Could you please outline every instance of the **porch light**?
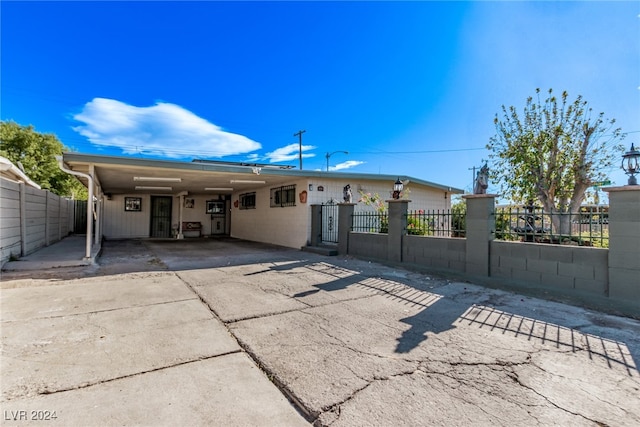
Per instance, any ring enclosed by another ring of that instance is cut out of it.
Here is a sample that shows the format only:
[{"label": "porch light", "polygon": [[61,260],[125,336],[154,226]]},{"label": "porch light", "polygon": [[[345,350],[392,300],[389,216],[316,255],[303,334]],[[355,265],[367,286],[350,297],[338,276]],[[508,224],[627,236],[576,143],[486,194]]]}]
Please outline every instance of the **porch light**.
[{"label": "porch light", "polygon": [[230,184],[265,184],[266,182],[267,181],[261,180],[240,180],[242,179],[235,180],[231,179],[233,180],[230,180]]},{"label": "porch light", "polygon": [[393,196],[392,194],[393,199],[399,199],[402,191],[403,189],[403,184],[398,177],[397,181],[394,183],[394,187]]},{"label": "porch light", "polygon": [[172,187],[166,186],[135,186],[135,189],[138,190],[150,190],[167,191],[171,191],[172,189]]},{"label": "porch light", "polygon": [[629,151],[623,155],[622,166],[621,166],[625,173],[630,176],[628,180],[628,185],[638,185],[635,175],[640,173],[640,167],[639,163],[640,157],[640,152],[635,148],[633,142]]},{"label": "porch light", "polygon": [[140,177],[136,176],[132,178],[135,181],[139,181],[160,182],[181,182],[182,180],[181,178],[161,177]]}]

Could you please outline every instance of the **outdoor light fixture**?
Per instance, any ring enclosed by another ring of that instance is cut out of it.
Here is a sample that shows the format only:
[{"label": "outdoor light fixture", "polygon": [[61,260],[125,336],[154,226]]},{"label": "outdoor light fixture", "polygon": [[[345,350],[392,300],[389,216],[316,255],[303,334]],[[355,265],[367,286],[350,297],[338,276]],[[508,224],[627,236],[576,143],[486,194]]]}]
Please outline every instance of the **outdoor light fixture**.
[{"label": "outdoor light fixture", "polygon": [[203,189],[206,191],[233,191],[233,188],[227,187],[207,187]]},{"label": "outdoor light fixture", "polygon": [[164,182],[180,182],[183,180],[180,178],[160,177],[133,177],[134,182],[135,181],[143,181]]},{"label": "outdoor light fixture", "polygon": [[398,177],[397,181],[394,183],[394,187],[393,196],[392,194],[393,199],[399,199],[402,191],[403,189],[403,184]]},{"label": "outdoor light fixture", "polygon": [[625,173],[630,176],[628,180],[628,185],[638,185],[635,175],[640,173],[640,166],[639,162],[640,158],[640,152],[635,148],[633,142],[629,151],[623,155],[622,166],[621,166]]},{"label": "outdoor light fixture", "polygon": [[265,184],[266,182],[267,181],[259,180],[230,180],[230,184]]},{"label": "outdoor light fixture", "polygon": [[154,190],[171,191],[172,189],[172,187],[159,186],[135,186],[135,189],[138,190]]}]

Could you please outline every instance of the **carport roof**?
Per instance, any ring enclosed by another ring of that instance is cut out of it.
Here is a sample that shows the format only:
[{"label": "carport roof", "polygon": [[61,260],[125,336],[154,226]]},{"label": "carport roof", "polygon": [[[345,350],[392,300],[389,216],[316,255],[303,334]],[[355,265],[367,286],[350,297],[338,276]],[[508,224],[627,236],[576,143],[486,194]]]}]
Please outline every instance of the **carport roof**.
[{"label": "carport roof", "polygon": [[[393,182],[397,179],[408,180],[413,184],[430,187],[455,194],[462,194],[464,190],[403,175],[391,175],[299,170],[271,165],[226,162],[196,161],[192,162],[83,154],[75,153],[64,153],[63,160],[71,170],[88,173],[92,164],[103,192],[116,194],[142,192],[135,187],[171,187],[168,193],[187,191],[194,193],[208,192],[204,189],[226,189],[216,191],[221,194],[253,189],[257,187],[284,184],[293,178],[357,180],[367,180]],[[146,180],[139,178],[151,178]]]}]

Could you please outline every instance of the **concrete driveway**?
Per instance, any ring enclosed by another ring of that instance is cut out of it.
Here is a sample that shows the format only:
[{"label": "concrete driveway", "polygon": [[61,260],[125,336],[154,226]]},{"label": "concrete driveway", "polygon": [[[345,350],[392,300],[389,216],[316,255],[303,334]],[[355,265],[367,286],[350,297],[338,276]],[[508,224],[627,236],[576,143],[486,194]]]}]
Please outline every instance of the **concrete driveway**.
[{"label": "concrete driveway", "polygon": [[3,275],[1,300],[2,425],[42,425],[38,418],[56,415],[47,425],[304,425],[360,426],[421,425],[630,425],[640,425],[640,325],[637,321],[345,257],[326,257],[288,249],[234,240],[204,240],[106,242],[99,266]]}]

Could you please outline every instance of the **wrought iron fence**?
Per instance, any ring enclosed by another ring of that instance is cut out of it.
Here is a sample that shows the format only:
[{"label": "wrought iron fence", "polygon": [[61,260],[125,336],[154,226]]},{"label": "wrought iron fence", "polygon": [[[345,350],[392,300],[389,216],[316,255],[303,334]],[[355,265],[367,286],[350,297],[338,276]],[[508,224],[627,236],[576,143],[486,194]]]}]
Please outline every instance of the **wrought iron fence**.
[{"label": "wrought iron fence", "polygon": [[352,214],[352,222],[351,231],[378,233],[388,233],[388,213],[372,212],[358,212]]},{"label": "wrought iron fence", "polygon": [[420,235],[446,237],[465,237],[465,230],[466,214],[463,212],[456,212],[449,210],[419,210],[408,212],[406,216],[406,233],[412,235]]},{"label": "wrought iron fence", "polygon": [[547,213],[540,208],[524,207],[496,208],[496,239],[518,241],[558,244],[568,244],[584,246],[609,247],[609,239],[608,208],[595,206],[591,207],[582,207],[579,213],[562,212]]}]

